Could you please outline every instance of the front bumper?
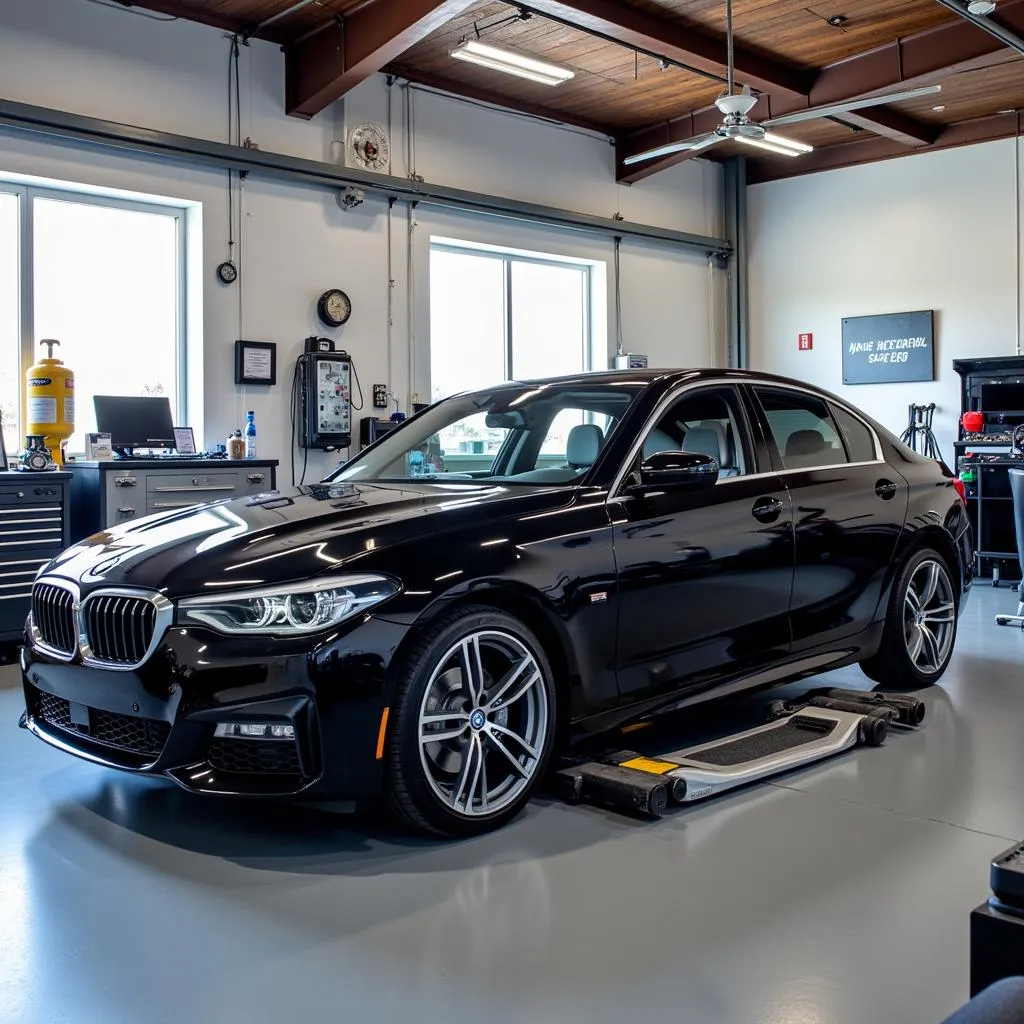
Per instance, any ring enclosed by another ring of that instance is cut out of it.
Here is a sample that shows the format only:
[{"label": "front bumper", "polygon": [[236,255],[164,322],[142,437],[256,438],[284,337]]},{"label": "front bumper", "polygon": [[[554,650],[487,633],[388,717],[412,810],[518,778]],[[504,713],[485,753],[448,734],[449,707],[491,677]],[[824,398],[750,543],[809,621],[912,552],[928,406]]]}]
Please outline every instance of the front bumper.
[{"label": "front bumper", "polygon": [[[359,799],[379,793],[383,776],[376,752],[382,710],[386,705],[386,657],[371,650],[393,650],[397,643],[395,626],[369,619],[342,638],[304,650],[297,642],[260,641],[260,650],[254,652],[254,641],[230,639],[203,629],[171,628],[147,662],[131,673],[57,661],[25,647],[21,662],[26,708],[21,724],[45,743],[94,763],[134,773],[168,777],[192,792],[270,797],[306,795],[318,799]],[[215,735],[218,724],[254,721],[292,725],[293,738],[235,738]]]}]

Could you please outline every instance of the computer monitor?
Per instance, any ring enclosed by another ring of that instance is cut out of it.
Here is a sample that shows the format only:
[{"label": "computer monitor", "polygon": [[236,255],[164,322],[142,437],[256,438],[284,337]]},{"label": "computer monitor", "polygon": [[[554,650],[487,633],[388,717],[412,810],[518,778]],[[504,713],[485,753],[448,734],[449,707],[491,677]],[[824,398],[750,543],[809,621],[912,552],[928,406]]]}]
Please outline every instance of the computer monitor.
[{"label": "computer monitor", "polygon": [[164,397],[115,396],[95,395],[93,401],[98,432],[111,434],[111,448],[126,454],[136,448],[169,448],[174,446],[173,423],[169,399]]}]

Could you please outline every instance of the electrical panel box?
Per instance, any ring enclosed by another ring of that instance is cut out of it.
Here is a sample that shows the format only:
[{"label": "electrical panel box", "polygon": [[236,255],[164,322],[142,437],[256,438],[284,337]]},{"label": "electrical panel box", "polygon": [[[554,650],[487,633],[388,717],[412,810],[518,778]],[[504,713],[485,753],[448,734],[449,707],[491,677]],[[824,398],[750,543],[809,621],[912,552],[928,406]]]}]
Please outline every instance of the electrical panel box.
[{"label": "electrical panel box", "polygon": [[339,351],[305,352],[299,359],[299,372],[302,413],[302,428],[300,443],[302,447],[327,450],[348,447],[351,442],[351,361],[347,353]]},{"label": "electrical panel box", "polygon": [[636,353],[627,353],[616,355],[614,362],[614,369],[646,369],[648,366],[648,356]]}]

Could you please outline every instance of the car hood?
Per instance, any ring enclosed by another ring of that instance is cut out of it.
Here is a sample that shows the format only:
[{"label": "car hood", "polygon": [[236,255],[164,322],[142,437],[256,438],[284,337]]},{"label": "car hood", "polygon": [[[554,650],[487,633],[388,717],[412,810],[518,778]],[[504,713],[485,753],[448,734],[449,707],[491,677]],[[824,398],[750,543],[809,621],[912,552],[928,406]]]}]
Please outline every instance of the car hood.
[{"label": "car hood", "polygon": [[127,586],[158,590],[173,598],[208,592],[210,581],[229,586],[233,580],[241,589],[300,580],[336,570],[395,544],[477,524],[484,518],[501,518],[557,508],[572,501],[574,490],[563,488],[440,483],[325,484],[210,504],[146,519],[98,533],[64,551],[46,571],[79,582],[84,590],[99,586]]}]

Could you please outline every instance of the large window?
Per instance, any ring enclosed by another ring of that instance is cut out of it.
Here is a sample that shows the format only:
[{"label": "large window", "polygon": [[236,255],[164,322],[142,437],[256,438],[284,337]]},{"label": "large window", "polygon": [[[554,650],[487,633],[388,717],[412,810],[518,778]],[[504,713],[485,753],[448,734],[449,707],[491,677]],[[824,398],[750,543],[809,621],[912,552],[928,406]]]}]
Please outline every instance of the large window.
[{"label": "large window", "polygon": [[0,184],[0,410],[8,453],[17,450],[23,442],[24,372],[46,353],[37,343],[47,337],[62,342],[55,354],[75,372],[75,431],[67,450],[83,452],[85,433],[96,429],[92,399],[95,394],[168,396],[175,421],[187,423],[184,405],[183,268],[184,209],[144,204],[76,193]]},{"label": "large window", "polygon": [[[436,243],[431,246],[430,275],[431,349],[431,391],[433,400],[500,382],[579,373],[590,369],[591,266],[587,264]],[[441,432],[440,444],[450,456],[478,456],[494,452],[503,442],[502,432],[487,428],[483,421],[468,419]],[[576,424],[596,422],[587,411],[565,409],[551,425],[540,453],[556,464],[565,456],[569,432]]]}]

